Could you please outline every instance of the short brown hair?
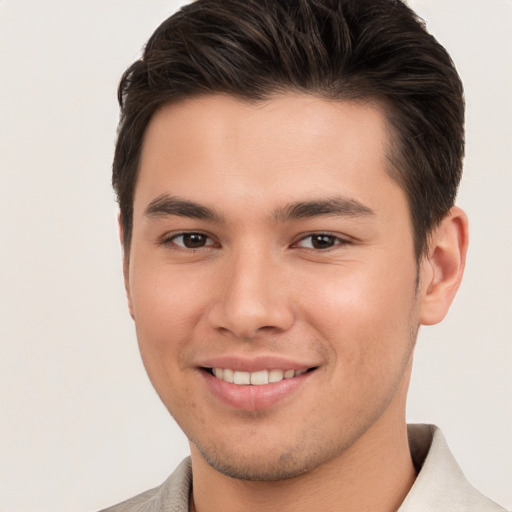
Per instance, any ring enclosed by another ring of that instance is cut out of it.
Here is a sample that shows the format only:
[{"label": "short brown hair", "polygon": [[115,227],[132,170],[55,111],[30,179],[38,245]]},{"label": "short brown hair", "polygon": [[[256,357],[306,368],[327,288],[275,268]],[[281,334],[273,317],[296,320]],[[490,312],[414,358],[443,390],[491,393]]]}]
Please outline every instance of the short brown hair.
[{"label": "short brown hair", "polygon": [[464,147],[464,104],[462,84],[448,53],[426,30],[423,21],[400,0],[196,0],[163,22],[147,42],[142,58],[131,65],[122,76],[118,92],[121,116],[113,165],[113,184],[118,200],[126,254],[129,253],[133,220],[133,202],[144,133],[154,113],[164,104],[206,94],[223,93],[251,101],[266,99],[276,93],[288,91],[303,92],[330,99],[376,100],[384,106],[389,124],[392,144],[392,176],[406,192],[411,214],[416,255],[421,256],[426,250],[428,235],[453,206],[462,171]]}]

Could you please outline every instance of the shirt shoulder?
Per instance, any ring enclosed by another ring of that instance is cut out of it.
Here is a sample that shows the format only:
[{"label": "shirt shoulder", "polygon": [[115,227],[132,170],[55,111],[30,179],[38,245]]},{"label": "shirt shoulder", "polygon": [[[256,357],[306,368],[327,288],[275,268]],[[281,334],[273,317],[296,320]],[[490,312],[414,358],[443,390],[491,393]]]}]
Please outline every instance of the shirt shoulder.
[{"label": "shirt shoulder", "polygon": [[188,512],[191,483],[191,467],[190,458],[185,458],[165,482],[156,488],[146,491],[121,503],[99,511],[101,512]]},{"label": "shirt shoulder", "polygon": [[408,425],[409,442],[412,458],[419,472],[416,480],[398,512],[506,512],[506,510],[479,492],[468,482],[453,456],[440,429],[433,425]]}]

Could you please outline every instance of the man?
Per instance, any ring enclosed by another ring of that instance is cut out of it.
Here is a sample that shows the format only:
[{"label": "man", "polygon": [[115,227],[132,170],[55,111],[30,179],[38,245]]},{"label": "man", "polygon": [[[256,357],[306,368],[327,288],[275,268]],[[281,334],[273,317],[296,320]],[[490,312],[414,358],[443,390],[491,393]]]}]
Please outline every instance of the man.
[{"label": "man", "polygon": [[393,0],[198,0],[164,22],[148,41],[143,57],[127,70],[120,85],[121,120],[112,178],[119,202],[126,291],[146,370],[160,398],[188,437],[192,454],[163,485],[107,510],[116,511],[280,511],[503,510],[473,489],[462,476],[438,429],[432,426],[405,426],[405,403],[418,327],[442,321],[459,286],[464,267],[468,236],[466,215],[454,205],[464,150],[462,85],[448,55],[404,4]]}]

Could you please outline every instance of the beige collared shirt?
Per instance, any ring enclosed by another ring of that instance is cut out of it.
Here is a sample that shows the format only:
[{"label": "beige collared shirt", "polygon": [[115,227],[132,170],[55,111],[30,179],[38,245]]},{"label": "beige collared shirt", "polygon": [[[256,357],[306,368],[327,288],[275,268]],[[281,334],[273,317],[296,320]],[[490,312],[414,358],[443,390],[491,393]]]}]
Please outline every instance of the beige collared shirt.
[{"label": "beige collared shirt", "polygon": [[[421,468],[413,486],[397,512],[506,512],[504,509],[481,494],[467,481],[452,455],[440,430],[432,425],[409,425],[408,429],[411,454],[416,467]],[[100,512],[188,512],[189,499],[192,477],[190,459],[186,458],[162,485]]]}]

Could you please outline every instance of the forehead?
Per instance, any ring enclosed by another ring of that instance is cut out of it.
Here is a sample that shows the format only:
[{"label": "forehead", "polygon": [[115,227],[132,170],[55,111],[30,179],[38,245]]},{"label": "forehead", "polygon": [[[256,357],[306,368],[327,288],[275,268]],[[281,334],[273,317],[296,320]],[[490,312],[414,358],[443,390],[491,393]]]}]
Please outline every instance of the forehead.
[{"label": "forehead", "polygon": [[389,131],[383,110],[375,102],[331,101],[309,95],[292,93],[276,96],[264,101],[246,102],[224,95],[213,95],[183,101],[163,107],[157,112],[147,128],[141,156],[139,177],[135,195],[135,210],[163,193],[228,207],[230,198],[249,201],[260,208],[279,206],[280,201],[310,199],[304,196],[323,196],[327,193],[344,195],[366,201],[373,201],[378,189],[376,180],[380,180],[388,186],[395,185],[388,176]]}]

